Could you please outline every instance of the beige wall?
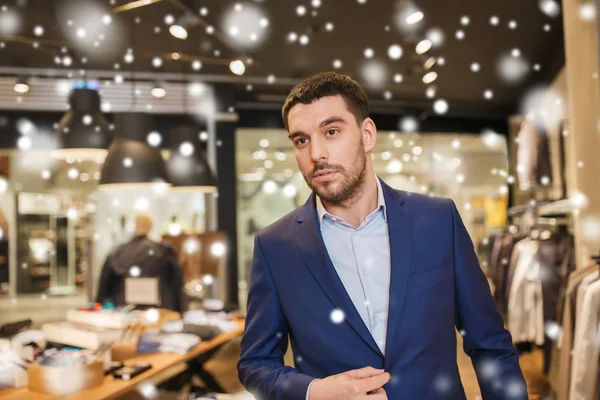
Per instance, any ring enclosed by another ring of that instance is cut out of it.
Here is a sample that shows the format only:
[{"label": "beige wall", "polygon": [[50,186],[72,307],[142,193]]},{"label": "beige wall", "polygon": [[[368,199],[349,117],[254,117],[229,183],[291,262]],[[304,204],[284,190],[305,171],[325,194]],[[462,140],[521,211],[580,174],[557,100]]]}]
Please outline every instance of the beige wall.
[{"label": "beige wall", "polygon": [[[576,240],[577,264],[579,268],[589,263],[589,256],[598,254],[600,250],[600,137],[599,129],[600,103],[598,80],[598,54],[597,25],[596,21],[582,21],[579,15],[580,2],[576,0],[564,0],[563,10],[566,58],[566,74],[568,121],[568,134],[566,138],[568,161],[568,179],[570,196],[574,196],[580,191],[587,199],[587,206],[582,208],[574,217]],[[583,162],[583,167],[578,166],[578,162]]]}]

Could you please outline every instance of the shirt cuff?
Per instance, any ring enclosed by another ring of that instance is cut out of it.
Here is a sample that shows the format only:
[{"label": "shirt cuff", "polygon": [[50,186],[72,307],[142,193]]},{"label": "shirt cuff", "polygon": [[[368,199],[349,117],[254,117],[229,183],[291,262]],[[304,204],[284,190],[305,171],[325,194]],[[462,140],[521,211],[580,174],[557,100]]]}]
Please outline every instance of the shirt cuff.
[{"label": "shirt cuff", "polygon": [[311,381],[307,389],[306,398],[306,400],[309,400],[309,395],[310,389],[313,383],[317,380],[319,379],[315,379]]}]

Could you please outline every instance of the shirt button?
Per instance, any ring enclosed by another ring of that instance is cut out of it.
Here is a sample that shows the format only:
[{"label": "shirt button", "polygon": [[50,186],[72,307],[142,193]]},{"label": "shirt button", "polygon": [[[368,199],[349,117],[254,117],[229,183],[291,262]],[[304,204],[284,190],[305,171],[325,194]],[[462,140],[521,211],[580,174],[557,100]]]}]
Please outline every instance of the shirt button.
[{"label": "shirt button", "polygon": [[370,273],[370,269],[366,268],[365,268],[363,272],[365,274],[363,275],[368,275]]}]

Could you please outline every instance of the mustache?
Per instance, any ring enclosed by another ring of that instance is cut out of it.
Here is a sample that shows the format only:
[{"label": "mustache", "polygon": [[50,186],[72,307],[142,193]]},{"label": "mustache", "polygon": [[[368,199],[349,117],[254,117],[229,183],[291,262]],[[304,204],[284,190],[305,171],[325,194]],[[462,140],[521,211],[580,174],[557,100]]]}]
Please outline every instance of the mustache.
[{"label": "mustache", "polygon": [[313,169],[310,174],[310,179],[314,178],[315,174],[320,171],[324,170],[328,170],[340,172],[344,173],[344,168],[338,165],[336,165],[325,163],[320,163],[322,164],[317,164]]}]

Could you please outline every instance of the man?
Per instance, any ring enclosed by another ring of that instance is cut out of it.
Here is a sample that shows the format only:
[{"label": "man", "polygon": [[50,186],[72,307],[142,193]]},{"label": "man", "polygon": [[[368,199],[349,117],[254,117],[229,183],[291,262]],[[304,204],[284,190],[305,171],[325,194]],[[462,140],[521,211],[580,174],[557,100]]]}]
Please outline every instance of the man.
[{"label": "man", "polygon": [[[289,94],[282,111],[283,119],[294,147],[298,166],[313,193],[306,204],[256,235],[246,325],[238,369],[241,382],[260,399],[294,400],[373,399],[465,399],[456,360],[456,328],[463,334],[465,352],[472,358],[484,400],[527,399],[526,386],[512,341],[494,305],[486,279],[480,268],[472,243],[452,200],[394,190],[375,176],[370,156],[376,141],[377,130],[374,121],[368,117],[368,100],[364,91],[349,77],[335,73],[322,73],[304,80]],[[295,369],[282,364],[286,349],[289,335],[295,358]]]},{"label": "man", "polygon": [[160,306],[181,313],[185,311],[182,274],[174,251],[171,247],[151,240],[148,236],[152,228],[153,223],[152,214],[144,212],[137,215],[134,237],[129,241],[119,246],[109,254],[103,267],[98,288],[97,301],[101,303],[110,302],[117,306],[125,305],[125,280],[129,277],[155,277],[159,279],[160,289]]}]

